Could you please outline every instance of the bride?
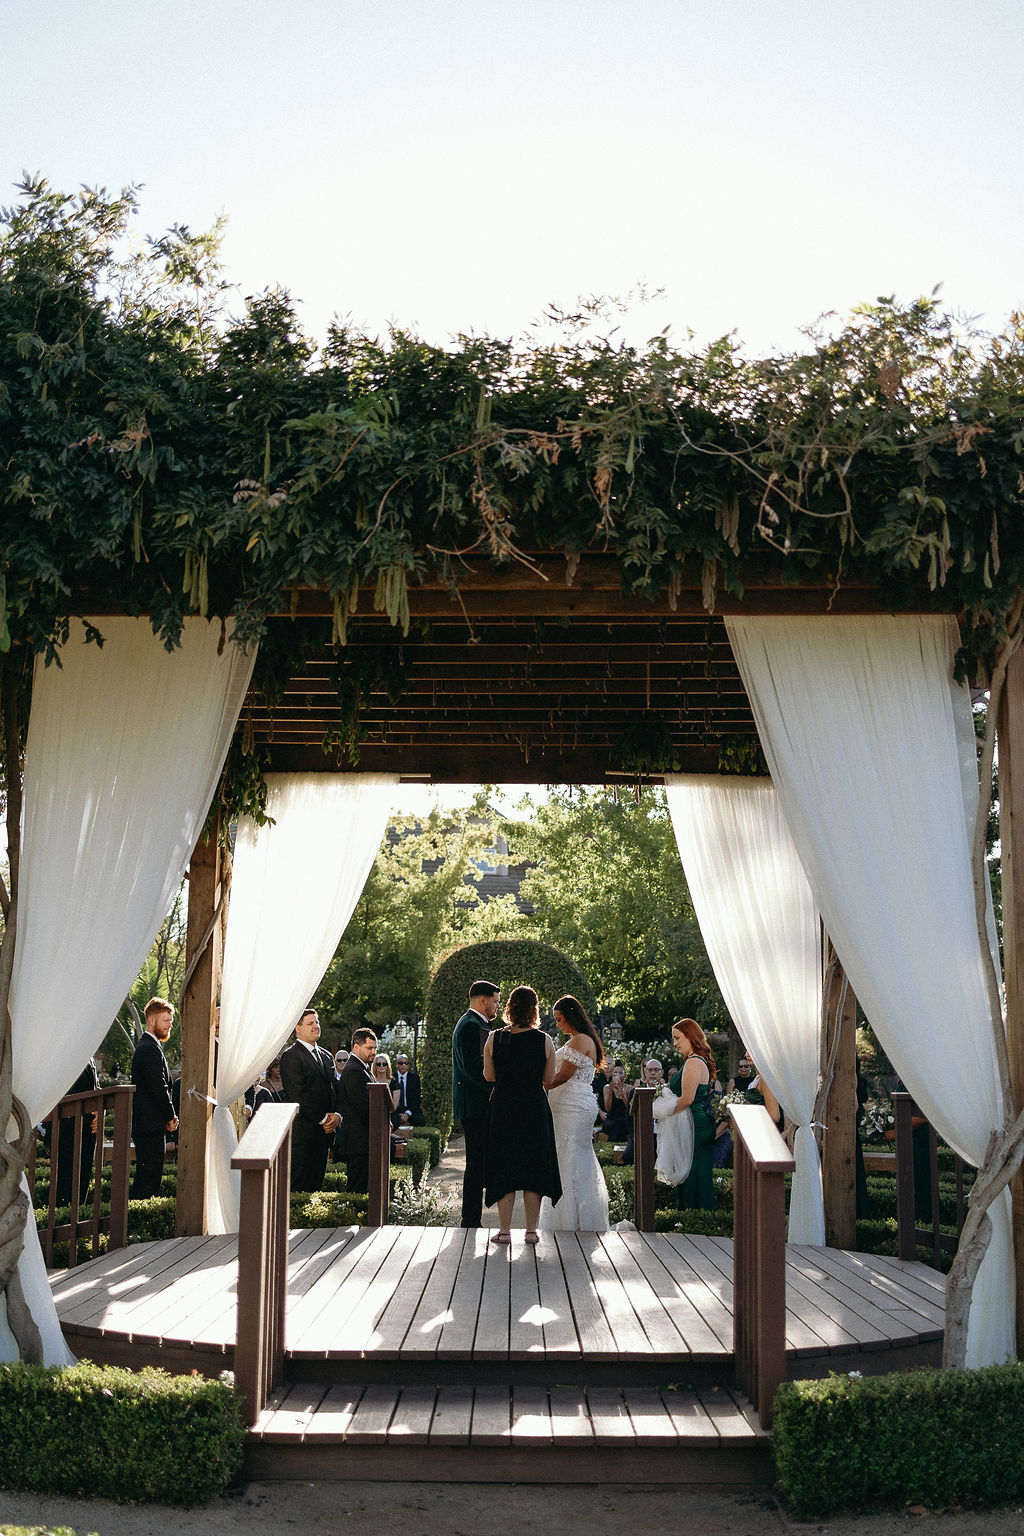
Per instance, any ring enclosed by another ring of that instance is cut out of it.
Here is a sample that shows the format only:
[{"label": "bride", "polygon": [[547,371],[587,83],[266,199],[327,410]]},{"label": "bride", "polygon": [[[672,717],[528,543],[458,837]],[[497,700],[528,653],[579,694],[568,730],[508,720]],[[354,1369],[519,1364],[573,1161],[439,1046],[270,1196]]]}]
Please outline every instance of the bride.
[{"label": "bride", "polygon": [[556,1053],[557,1072],[549,1088],[549,1103],[553,1118],[562,1196],[556,1207],[546,1197],[542,1202],[538,1226],[546,1230],[608,1231],[608,1188],[593,1148],[593,1129],[597,1106],[591,1082],[598,1064],[605,1064],[601,1038],[576,997],[566,995],[553,1005],[554,1020],[561,1033],[569,1037]]}]

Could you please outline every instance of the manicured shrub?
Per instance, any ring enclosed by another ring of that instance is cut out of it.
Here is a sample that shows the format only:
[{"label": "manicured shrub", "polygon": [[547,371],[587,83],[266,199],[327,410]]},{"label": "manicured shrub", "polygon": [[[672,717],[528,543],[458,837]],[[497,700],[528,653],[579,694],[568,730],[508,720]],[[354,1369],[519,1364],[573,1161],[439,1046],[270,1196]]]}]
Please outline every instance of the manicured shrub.
[{"label": "manicured shrub", "polygon": [[655,1213],[655,1231],[660,1232],[678,1232],[687,1234],[731,1237],[733,1233],[733,1217],[731,1212],[696,1210],[657,1209]]},{"label": "manicured shrub", "polygon": [[442,1156],[446,1139],[442,1135],[440,1129],[435,1126],[424,1126],[415,1127],[414,1134],[415,1139],[423,1139],[429,1141],[429,1166],[432,1168],[438,1165]]},{"label": "manicured shrub", "polygon": [[366,1222],[367,1195],[325,1189],[317,1192],[307,1193],[299,1192],[293,1193],[290,1198],[290,1227],[297,1228],[343,1227]]},{"label": "manicured shrub", "polygon": [[160,1195],[146,1200],[128,1200],[128,1234],[130,1242],[150,1242],[175,1237],[176,1200],[173,1196]]},{"label": "manicured shrub", "polygon": [[468,1007],[468,990],[473,981],[484,977],[501,987],[503,999],[514,985],[527,984],[535,988],[543,1006],[548,1007],[565,992],[577,996],[590,1017],[596,1017],[597,1005],[591,986],[576,963],[553,947],[530,939],[481,942],[456,950],[440,964],[430,984],[425,1005],[426,1033],[421,1060],[424,1113],[446,1141],[452,1126],[451,1080],[451,1039],[456,1022]]},{"label": "manicured shrub", "polygon": [[0,1366],[0,1486],[11,1489],[103,1497],[121,1501],[195,1505],[222,1493],[241,1473],[245,1431],[237,1399],[227,1385],[195,1375],[179,1377],[151,1368],[134,1372],[84,1362],[71,1368],[46,1368],[18,1363]]},{"label": "manicured shrub", "polygon": [[797,1519],[821,1519],[837,1513],[918,1504],[942,1508],[953,1502],[988,1506],[1024,1497],[1024,1459],[1020,1454],[1020,1427],[1024,1419],[1024,1365],[1015,1362],[978,1371],[923,1370],[875,1377],[832,1375],[824,1380],[784,1383],[779,1390],[774,1423],[773,1445],[780,1496]]}]

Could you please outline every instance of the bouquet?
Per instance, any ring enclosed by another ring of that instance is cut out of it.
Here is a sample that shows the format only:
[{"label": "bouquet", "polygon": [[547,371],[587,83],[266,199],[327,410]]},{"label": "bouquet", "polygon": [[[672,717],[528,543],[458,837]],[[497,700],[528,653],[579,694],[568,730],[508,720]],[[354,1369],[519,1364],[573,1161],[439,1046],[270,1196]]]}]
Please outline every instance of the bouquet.
[{"label": "bouquet", "polygon": [[716,1103],[716,1121],[728,1121],[730,1106],[748,1104],[748,1100],[745,1090],[736,1089],[717,1098]]}]

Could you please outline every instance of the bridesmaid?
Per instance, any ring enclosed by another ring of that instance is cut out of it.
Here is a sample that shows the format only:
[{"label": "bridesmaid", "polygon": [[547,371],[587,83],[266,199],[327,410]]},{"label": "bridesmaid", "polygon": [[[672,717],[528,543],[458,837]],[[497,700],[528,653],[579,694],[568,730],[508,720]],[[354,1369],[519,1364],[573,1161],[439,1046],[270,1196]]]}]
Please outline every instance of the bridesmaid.
[{"label": "bridesmaid", "polygon": [[717,1071],[714,1058],[703,1030],[692,1018],[682,1018],[672,1026],[672,1042],[683,1059],[682,1067],[670,1078],[669,1087],[679,1100],[675,1113],[691,1107],[694,1130],[694,1150],[690,1173],[684,1183],[676,1187],[676,1209],[715,1209],[712,1157],[716,1127],[705,1106]]}]

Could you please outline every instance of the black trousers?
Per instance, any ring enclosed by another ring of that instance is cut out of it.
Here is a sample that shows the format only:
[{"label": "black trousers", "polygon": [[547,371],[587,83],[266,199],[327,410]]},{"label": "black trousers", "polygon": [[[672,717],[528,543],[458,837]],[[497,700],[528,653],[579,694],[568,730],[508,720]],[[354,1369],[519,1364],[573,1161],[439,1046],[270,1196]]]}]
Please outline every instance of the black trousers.
[{"label": "black trousers", "polygon": [[139,1132],[132,1135],[136,1151],[135,1172],[131,1194],[133,1199],[147,1199],[160,1194],[164,1162],[165,1131],[153,1132]]},{"label": "black trousers", "polygon": [[364,1152],[349,1152],[345,1158],[346,1172],[346,1181],[348,1190],[354,1193],[368,1193],[369,1183],[369,1148]]},{"label": "black trousers", "polygon": [[465,1142],[465,1163],[461,1223],[462,1228],[477,1228],[481,1226],[486,1167],[489,1121],[487,1117],[463,1118],[462,1125]]},{"label": "black trousers", "polygon": [[292,1192],[314,1192],[322,1189],[329,1152],[334,1138],[318,1127],[314,1129],[293,1122],[292,1133],[290,1187]]}]

